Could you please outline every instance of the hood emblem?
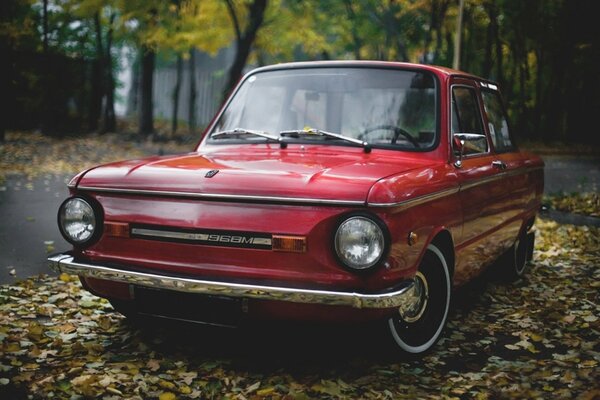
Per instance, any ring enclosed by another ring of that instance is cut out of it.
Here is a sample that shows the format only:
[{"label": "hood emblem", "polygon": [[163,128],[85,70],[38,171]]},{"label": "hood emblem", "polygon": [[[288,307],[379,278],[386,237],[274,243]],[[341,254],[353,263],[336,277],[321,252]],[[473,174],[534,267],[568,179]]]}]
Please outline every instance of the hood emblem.
[{"label": "hood emblem", "polygon": [[218,169],[214,169],[209,171],[205,174],[205,178],[211,178],[215,176],[219,171]]}]

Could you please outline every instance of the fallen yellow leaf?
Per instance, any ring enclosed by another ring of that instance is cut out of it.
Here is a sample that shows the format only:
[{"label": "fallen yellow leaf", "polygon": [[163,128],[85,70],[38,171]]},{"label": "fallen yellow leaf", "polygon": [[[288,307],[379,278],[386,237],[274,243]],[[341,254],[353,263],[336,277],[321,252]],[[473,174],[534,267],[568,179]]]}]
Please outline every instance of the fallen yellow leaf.
[{"label": "fallen yellow leaf", "polygon": [[271,387],[266,388],[262,389],[261,389],[257,391],[257,395],[261,396],[265,396],[271,394],[275,391],[275,388]]},{"label": "fallen yellow leaf", "polygon": [[170,392],[164,392],[159,395],[159,400],[174,400],[177,398],[176,395]]}]

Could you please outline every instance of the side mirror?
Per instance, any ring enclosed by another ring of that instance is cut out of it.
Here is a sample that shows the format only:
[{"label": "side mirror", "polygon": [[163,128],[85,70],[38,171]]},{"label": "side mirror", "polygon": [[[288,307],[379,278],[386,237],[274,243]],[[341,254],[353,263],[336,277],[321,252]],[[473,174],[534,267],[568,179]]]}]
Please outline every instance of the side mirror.
[{"label": "side mirror", "polygon": [[458,152],[458,158],[454,164],[456,168],[462,168],[462,160],[464,156],[465,146],[465,142],[475,142],[481,140],[485,140],[486,136],[482,134],[466,133],[453,133],[453,141],[454,147]]}]

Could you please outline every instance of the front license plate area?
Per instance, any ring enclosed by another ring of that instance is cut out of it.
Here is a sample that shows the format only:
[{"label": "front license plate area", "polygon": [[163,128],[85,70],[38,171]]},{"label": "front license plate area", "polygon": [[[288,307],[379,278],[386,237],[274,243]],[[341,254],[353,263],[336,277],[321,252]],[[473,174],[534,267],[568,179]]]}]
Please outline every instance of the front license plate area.
[{"label": "front license plate area", "polygon": [[217,296],[201,295],[164,290],[160,290],[141,287],[134,287],[134,294],[137,312],[143,314],[172,318],[218,325],[237,326],[242,318],[243,311],[241,299]]}]

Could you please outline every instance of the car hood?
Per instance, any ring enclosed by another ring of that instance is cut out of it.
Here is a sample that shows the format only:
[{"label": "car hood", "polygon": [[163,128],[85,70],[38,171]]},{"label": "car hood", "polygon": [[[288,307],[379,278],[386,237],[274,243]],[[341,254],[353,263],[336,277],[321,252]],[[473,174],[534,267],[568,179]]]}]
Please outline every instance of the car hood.
[{"label": "car hood", "polygon": [[78,187],[82,189],[149,191],[235,196],[255,196],[365,202],[373,184],[383,178],[424,166],[426,161],[388,151],[365,153],[360,149],[350,148],[340,151],[340,147],[326,146],[300,149],[262,149],[247,145],[250,149],[222,149],[205,153],[199,153],[125,161],[99,166],[88,171],[79,179]]}]

